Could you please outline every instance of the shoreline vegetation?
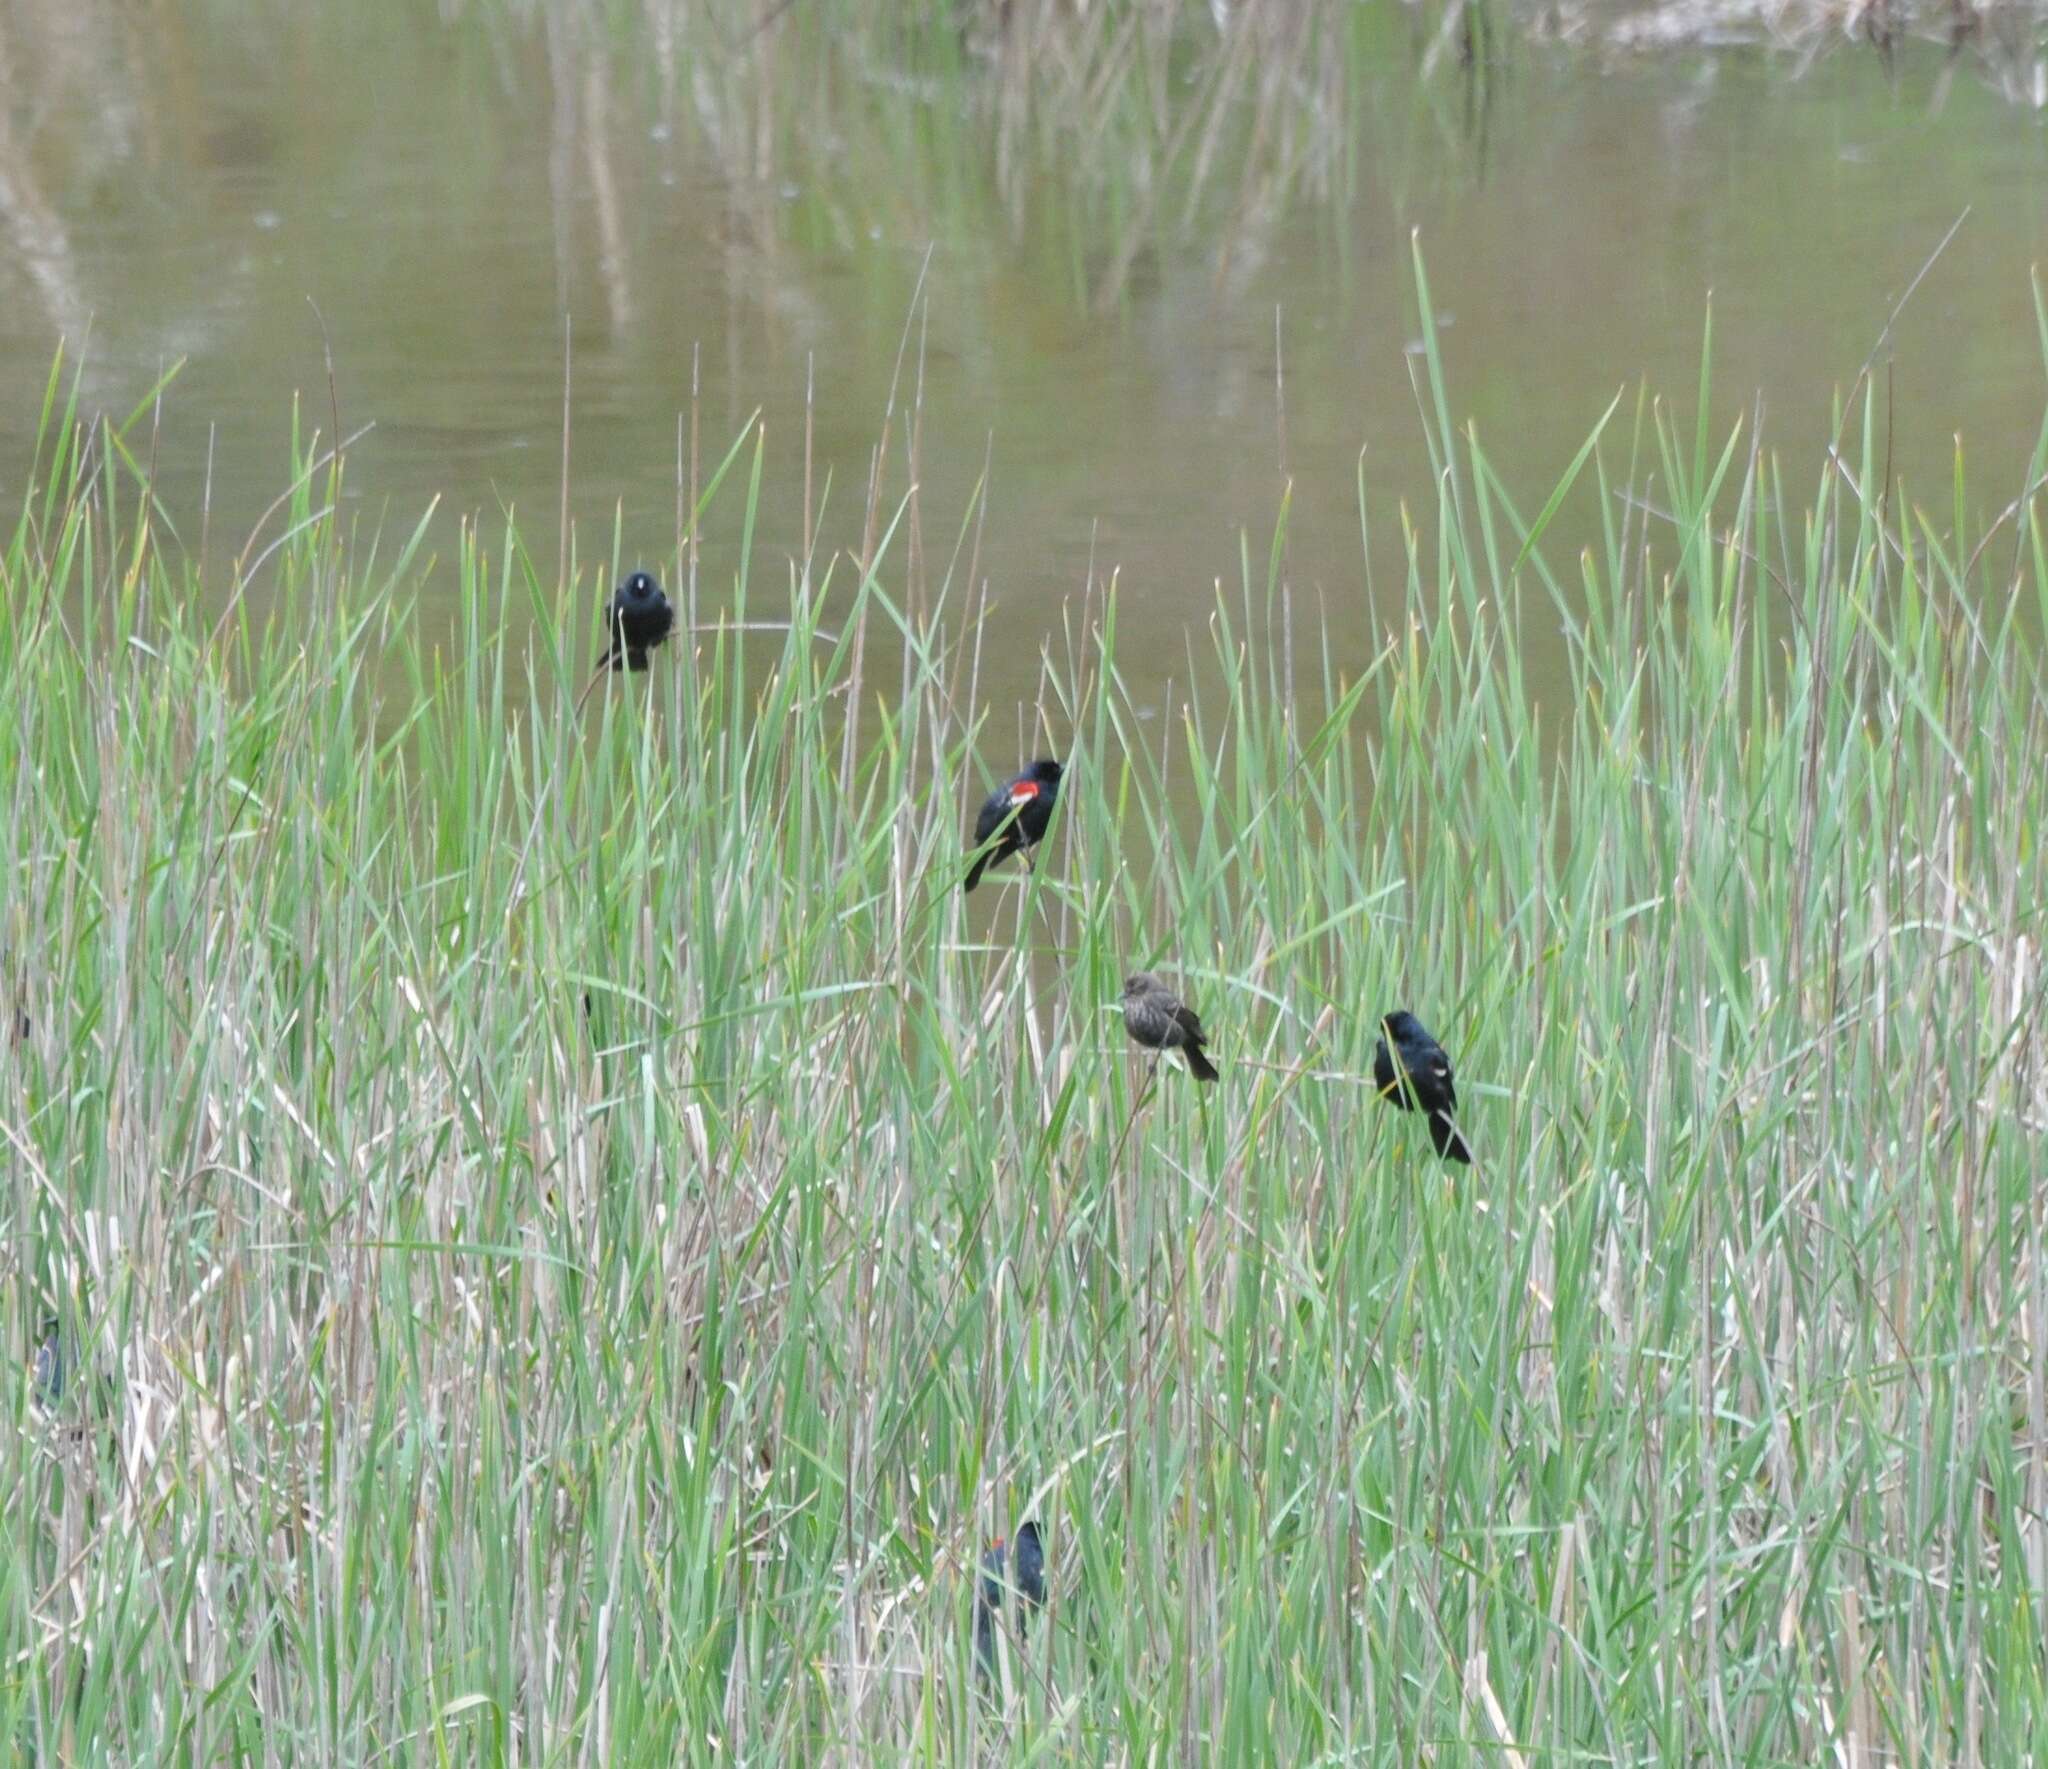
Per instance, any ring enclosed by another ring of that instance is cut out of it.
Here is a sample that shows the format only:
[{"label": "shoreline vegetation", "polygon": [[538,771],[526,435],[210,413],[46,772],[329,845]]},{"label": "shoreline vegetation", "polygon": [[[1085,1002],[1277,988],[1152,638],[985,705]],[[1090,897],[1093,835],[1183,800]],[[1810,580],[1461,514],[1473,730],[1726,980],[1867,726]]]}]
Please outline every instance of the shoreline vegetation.
[{"label": "shoreline vegetation", "polygon": [[[677,598],[685,631],[576,711],[625,550],[562,592],[510,534],[461,547],[456,642],[430,651],[414,618],[420,542],[352,535],[309,445],[251,595],[208,601],[145,520],[148,457],[51,397],[37,477],[0,559],[5,1168],[10,1341],[25,1373],[0,1435],[6,1729],[28,1760],[673,1762],[678,1760],[1609,1761],[2026,1760],[2048,1728],[2039,1603],[2048,1582],[2048,1299],[2039,1180],[2048,1112],[2041,936],[2048,433],[1983,519],[1960,460],[1936,512],[1891,482],[1882,402],[1859,379],[1818,476],[1712,411],[1621,399],[1552,491],[1503,486],[1447,397],[1423,290],[1422,409],[1440,495],[1405,519],[1406,583],[1373,587],[1384,645],[1343,660],[1281,583],[1286,516],[1210,613],[1203,675],[1156,718],[1123,691],[1114,586],[1057,611],[1034,707],[980,705],[971,574],[937,558],[913,607],[902,524],[883,508],[865,566],[782,582],[755,554],[759,435],[743,431],[696,520],[741,542],[737,578]],[[1376,1015],[1405,1004],[1455,1051],[1470,1168],[1439,1164],[1422,1121],[1374,1099]],[[1222,1081],[1150,1088],[1115,1016],[1124,975],[1148,967],[1199,1001]],[[971,807],[1034,752],[1069,762],[1047,841],[962,897]],[[985,1544],[1029,1519],[1043,1532],[1045,1609],[981,1680],[970,1616]],[[28,1370],[52,1312],[88,1381],[34,1399]],[[1569,690],[1540,701],[1521,660],[1539,626],[1564,631]],[[1576,558],[1552,521],[1587,505]]]}]

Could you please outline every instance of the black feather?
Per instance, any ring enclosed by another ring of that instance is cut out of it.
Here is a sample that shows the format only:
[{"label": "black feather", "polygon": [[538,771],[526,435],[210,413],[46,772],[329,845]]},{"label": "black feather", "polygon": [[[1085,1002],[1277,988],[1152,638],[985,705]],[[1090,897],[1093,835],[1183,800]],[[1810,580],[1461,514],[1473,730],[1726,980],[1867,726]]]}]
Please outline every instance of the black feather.
[{"label": "black feather", "polygon": [[1468,1165],[1472,1153],[1454,1124],[1457,1106],[1452,1066],[1444,1049],[1411,1013],[1401,1009],[1383,1016],[1383,1034],[1374,1051],[1374,1080],[1381,1097],[1401,1110],[1421,1110],[1427,1115],[1433,1144],[1440,1157]]},{"label": "black feather", "polygon": [[977,813],[974,837],[974,857],[963,887],[966,892],[974,891],[988,865],[1035,847],[1047,834],[1064,771],[1060,762],[1043,757],[1006,781],[986,798]]},{"label": "black feather", "polygon": [[614,670],[643,671],[648,667],[648,653],[667,639],[674,622],[673,609],[657,580],[647,571],[633,571],[618,585],[607,611],[608,643],[603,665]]}]

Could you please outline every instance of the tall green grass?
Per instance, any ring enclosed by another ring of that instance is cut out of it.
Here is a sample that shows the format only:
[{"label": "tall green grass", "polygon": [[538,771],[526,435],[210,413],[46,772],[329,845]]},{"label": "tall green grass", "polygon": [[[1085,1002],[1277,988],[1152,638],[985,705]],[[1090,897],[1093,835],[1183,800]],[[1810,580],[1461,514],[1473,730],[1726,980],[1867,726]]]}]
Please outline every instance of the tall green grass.
[{"label": "tall green grass", "polygon": [[[308,445],[243,586],[195,585],[147,519],[147,465],[52,398],[40,471],[4,554],[0,979],[26,1028],[0,1054],[12,1343],[53,1305],[119,1394],[105,1419],[82,1383],[46,1418],[21,1380],[0,1433],[0,1724],[24,1760],[145,1762],[1198,1761],[2022,1761],[2041,1749],[2048,1403],[2042,1250],[2042,620],[2048,549],[2031,497],[1979,528],[1961,478],[1938,516],[1886,484],[1884,422],[1858,387],[1846,446],[1804,496],[1748,430],[1644,402],[1614,413],[1538,516],[1455,427],[1433,344],[1424,388],[1441,498],[1407,527],[1407,581],[1369,660],[1334,657],[1262,548],[1209,618],[1201,689],[1153,719],[1123,691],[1116,596],[1075,602],[1050,634],[1024,744],[1070,758],[1060,818],[1037,866],[958,893],[967,804],[1018,757],[1017,710],[988,702],[963,585],[937,575],[913,618],[886,509],[870,569],[702,586],[699,630],[573,712],[598,635],[592,571],[561,595],[508,534],[463,544],[458,643],[428,652],[410,604],[423,561],[337,528],[338,469]],[[1454,1051],[1476,1167],[1451,1171],[1369,1088],[1375,1013],[1413,1007]],[[1046,1529],[1054,1598],[985,1694],[974,1677],[968,1603],[981,1542],[1032,1514]],[[1134,1062],[1110,1008],[1140,961],[1173,974],[1215,1030],[1218,1089]],[[746,433],[698,520],[750,538],[762,457]],[[1562,624],[1570,681],[1525,679],[1524,636]],[[1596,543],[1565,561],[1546,525],[1597,491]]]}]

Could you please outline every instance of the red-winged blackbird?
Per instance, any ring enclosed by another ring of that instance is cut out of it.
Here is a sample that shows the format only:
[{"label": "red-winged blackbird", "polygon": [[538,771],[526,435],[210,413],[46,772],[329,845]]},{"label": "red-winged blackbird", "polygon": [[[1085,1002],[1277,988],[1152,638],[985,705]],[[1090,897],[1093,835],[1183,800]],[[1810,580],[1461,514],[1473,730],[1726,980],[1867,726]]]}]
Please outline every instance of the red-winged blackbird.
[{"label": "red-winged blackbird", "polygon": [[976,887],[988,865],[1036,846],[1046,835],[1063,774],[1061,762],[1040,758],[988,796],[977,815],[974,840],[975,856],[963,888],[969,893]]},{"label": "red-winged blackbird", "polygon": [[607,612],[608,648],[600,667],[643,672],[648,666],[648,652],[665,641],[673,626],[673,609],[656,578],[647,571],[636,570],[620,581]]},{"label": "red-winged blackbird", "polygon": [[1122,1008],[1127,1034],[1139,1045],[1155,1050],[1181,1049],[1191,1071],[1200,1081],[1215,1082],[1220,1074],[1204,1054],[1207,1038],[1196,1013],[1185,1005],[1151,972],[1137,972],[1125,980]]},{"label": "red-winged blackbird", "polygon": [[996,1669],[994,1634],[1005,1591],[1014,1591],[1019,1599],[1019,1634],[1023,1633],[1030,1612],[1043,1606],[1046,1596],[1043,1549],[1036,1521],[1027,1521],[1018,1527],[1014,1548],[1014,1568],[1009,1567],[1010,1553],[1004,1541],[998,1537],[984,1554],[976,1597],[974,1631],[977,1656],[983,1675],[994,1677]]},{"label": "red-winged blackbird", "polygon": [[1397,1010],[1383,1016],[1382,1025],[1398,1056],[1399,1074],[1384,1036],[1377,1042],[1374,1055],[1374,1080],[1381,1096],[1403,1110],[1420,1109],[1427,1113],[1432,1139],[1439,1156],[1469,1165],[1471,1153],[1454,1125],[1456,1106],[1452,1067],[1444,1050],[1412,1014]]}]

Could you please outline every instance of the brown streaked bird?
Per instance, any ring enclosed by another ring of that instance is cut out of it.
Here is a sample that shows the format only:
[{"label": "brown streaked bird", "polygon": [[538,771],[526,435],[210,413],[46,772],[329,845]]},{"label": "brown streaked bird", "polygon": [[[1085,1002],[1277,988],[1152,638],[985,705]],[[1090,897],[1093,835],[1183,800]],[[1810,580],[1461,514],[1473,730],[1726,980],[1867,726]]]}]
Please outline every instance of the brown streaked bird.
[{"label": "brown streaked bird", "polygon": [[1155,974],[1140,971],[1126,978],[1121,1006],[1128,1036],[1138,1045],[1156,1051],[1181,1050],[1192,1073],[1201,1081],[1215,1082],[1220,1074],[1205,1054],[1207,1036],[1196,1013],[1180,1001]]},{"label": "brown streaked bird", "polygon": [[62,1399],[71,1373],[71,1361],[62,1335],[60,1316],[47,1313],[41,1320],[39,1334],[31,1355],[32,1397],[42,1411],[54,1413]]}]

